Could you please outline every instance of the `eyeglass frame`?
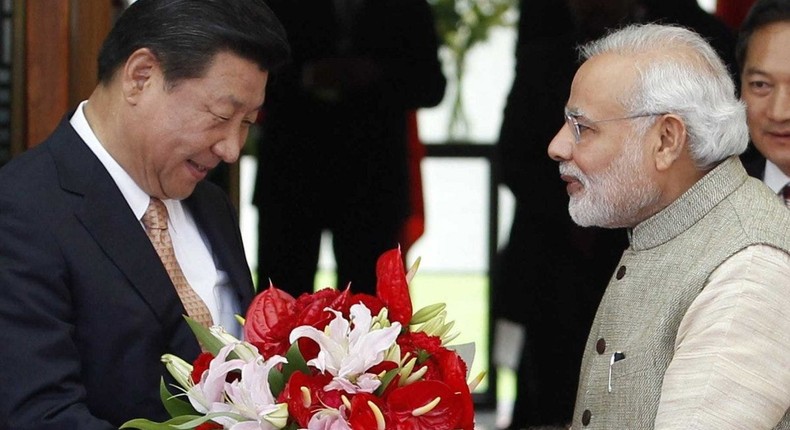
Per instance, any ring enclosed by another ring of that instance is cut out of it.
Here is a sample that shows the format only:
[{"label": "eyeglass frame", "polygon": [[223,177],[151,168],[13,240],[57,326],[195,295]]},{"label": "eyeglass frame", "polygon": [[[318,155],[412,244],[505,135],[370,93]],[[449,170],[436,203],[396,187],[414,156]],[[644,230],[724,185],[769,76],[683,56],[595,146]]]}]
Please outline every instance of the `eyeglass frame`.
[{"label": "eyeglass frame", "polygon": [[[570,128],[575,140],[575,144],[577,145],[581,143],[581,132],[580,125],[577,119],[585,116],[582,114],[571,112],[566,108],[564,111],[565,122]],[[653,113],[648,113],[636,114],[623,117],[613,118],[598,120],[588,120],[588,124],[593,125],[604,122],[608,122],[641,118],[668,114],[668,112],[657,112]]]}]

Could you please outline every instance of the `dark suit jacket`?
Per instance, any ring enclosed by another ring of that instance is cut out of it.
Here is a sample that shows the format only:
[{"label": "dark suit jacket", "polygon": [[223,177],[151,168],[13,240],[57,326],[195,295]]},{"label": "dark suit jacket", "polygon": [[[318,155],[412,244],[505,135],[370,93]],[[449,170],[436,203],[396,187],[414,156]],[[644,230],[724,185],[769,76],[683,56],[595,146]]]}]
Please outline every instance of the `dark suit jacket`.
[{"label": "dark suit jacket", "polygon": [[750,142],[749,146],[745,152],[740,157],[741,160],[746,170],[749,175],[758,179],[763,180],[764,172],[765,174],[766,161],[765,157],[758,151],[754,145]]},{"label": "dark suit jacket", "polygon": [[[160,361],[161,354],[171,353],[192,361],[199,352],[199,346],[183,318],[184,309],[151,243],[107,171],[68,123],[67,116],[46,141],[14,159],[0,171],[0,343],[3,351],[0,355],[0,429],[102,430],[116,428],[129,418],[142,417],[160,420],[167,418],[157,393],[161,376],[169,376]],[[235,210],[223,192],[204,180],[185,202],[204,235],[208,238],[219,266],[227,272],[245,310],[253,295],[252,277],[246,262]]]}]

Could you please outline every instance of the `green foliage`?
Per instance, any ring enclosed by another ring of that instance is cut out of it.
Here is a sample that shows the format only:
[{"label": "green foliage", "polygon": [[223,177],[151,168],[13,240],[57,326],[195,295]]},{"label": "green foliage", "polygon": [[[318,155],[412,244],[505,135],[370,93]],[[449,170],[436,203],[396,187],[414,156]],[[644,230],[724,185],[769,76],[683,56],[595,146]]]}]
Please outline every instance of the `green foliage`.
[{"label": "green foliage", "polygon": [[499,26],[511,26],[515,24],[515,11],[517,7],[517,0],[428,0],[432,7],[436,21],[437,30],[443,45],[449,48],[455,57],[464,57],[469,49],[478,43],[486,41],[492,28]]},{"label": "green foliage", "polygon": [[427,0],[432,7],[436,22],[437,30],[443,46],[447,48],[451,56],[456,91],[453,100],[448,133],[452,138],[467,132],[468,124],[463,112],[461,93],[460,87],[464,76],[464,68],[466,57],[470,49],[479,43],[487,41],[492,28],[500,26],[513,26],[517,17],[517,0]]},{"label": "green foliage", "polygon": [[310,374],[310,371],[298,347],[298,342],[294,342],[290,347],[286,354],[287,363],[282,366],[282,371],[275,368],[270,370],[268,380],[271,391],[275,396],[279,396],[285,386],[286,382],[294,371],[300,371],[305,374]]},{"label": "green foliage", "polygon": [[175,395],[171,394],[166,385],[163,378],[160,381],[160,397],[166,409],[171,417],[175,417],[187,415],[198,415],[198,414],[189,402],[182,400]]}]

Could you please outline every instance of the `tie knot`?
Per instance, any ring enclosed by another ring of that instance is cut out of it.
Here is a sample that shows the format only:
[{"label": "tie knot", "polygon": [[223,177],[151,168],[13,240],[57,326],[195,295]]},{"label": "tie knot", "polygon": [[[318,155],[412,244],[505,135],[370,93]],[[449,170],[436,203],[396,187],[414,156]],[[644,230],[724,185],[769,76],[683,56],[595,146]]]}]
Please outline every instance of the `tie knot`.
[{"label": "tie knot", "polygon": [[167,209],[163,202],[157,198],[151,197],[149,205],[142,218],[142,222],[146,229],[151,229],[166,230],[167,228],[168,214]]},{"label": "tie knot", "polygon": [[785,185],[780,192],[780,194],[786,201],[789,200],[790,200],[790,183],[789,183]]}]

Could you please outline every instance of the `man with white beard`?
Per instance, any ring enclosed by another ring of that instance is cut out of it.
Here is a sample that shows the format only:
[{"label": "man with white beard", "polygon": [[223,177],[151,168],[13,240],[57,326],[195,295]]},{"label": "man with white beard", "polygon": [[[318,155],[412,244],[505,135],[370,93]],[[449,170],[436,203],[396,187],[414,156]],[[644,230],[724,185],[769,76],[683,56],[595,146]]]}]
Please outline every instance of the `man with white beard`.
[{"label": "man with white beard", "polygon": [[684,28],[655,24],[628,26],[579,48],[583,62],[574,77],[565,112],[566,122],[550,143],[547,153],[558,163],[570,197],[569,212],[579,226],[627,227],[630,240],[599,306],[584,352],[573,422],[573,429],[790,429],[790,411],[790,212],[765,184],[748,176],[737,156],[745,150],[748,141],[744,107],[736,97],[734,84],[721,59],[702,37]]}]

